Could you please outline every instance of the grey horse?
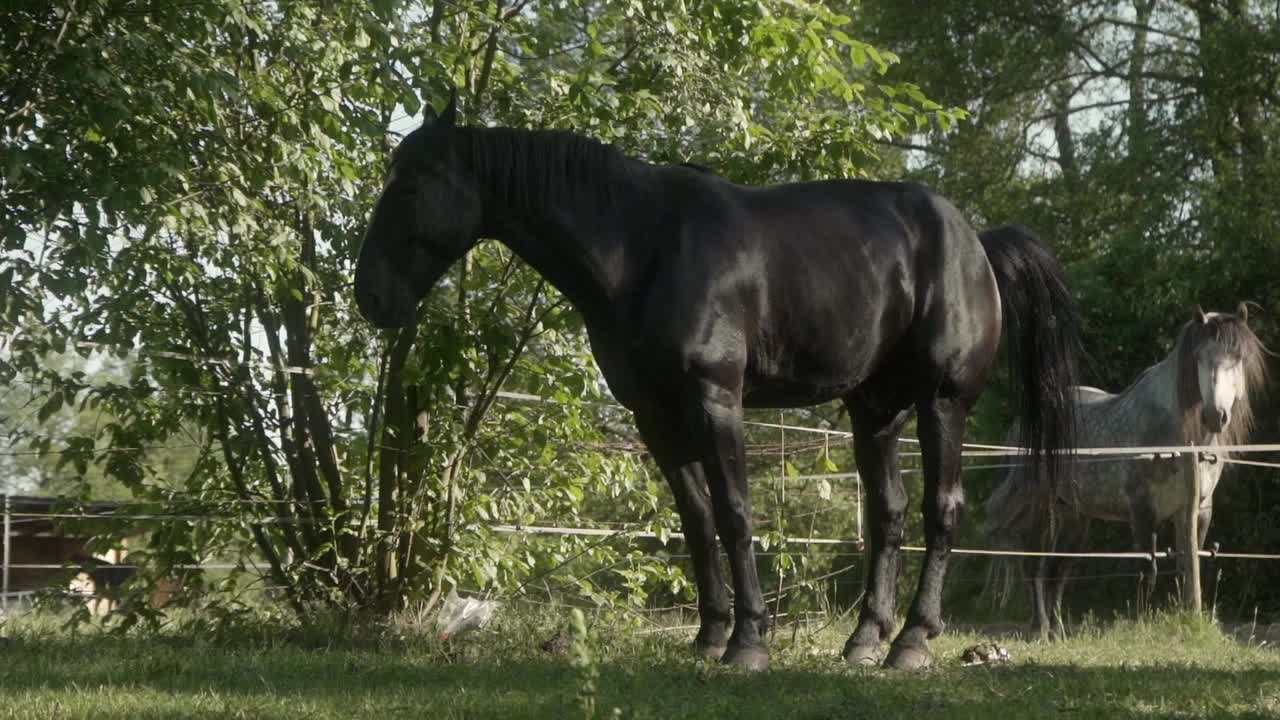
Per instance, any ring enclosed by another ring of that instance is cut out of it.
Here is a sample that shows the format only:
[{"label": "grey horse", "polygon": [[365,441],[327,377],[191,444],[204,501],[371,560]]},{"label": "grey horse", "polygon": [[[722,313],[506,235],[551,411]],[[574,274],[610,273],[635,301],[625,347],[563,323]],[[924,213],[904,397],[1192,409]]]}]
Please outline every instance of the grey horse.
[{"label": "grey horse", "polygon": [[[1234,313],[1206,313],[1197,305],[1191,320],[1182,327],[1171,353],[1141,373],[1132,385],[1117,395],[1084,385],[1074,388],[1079,447],[1203,446],[1207,448],[1245,443],[1252,427],[1251,395],[1265,384],[1267,349],[1248,326],[1247,308],[1242,302]],[[1079,552],[1091,519],[1129,523],[1137,550],[1151,550],[1153,533],[1171,518],[1179,528],[1178,541],[1182,543],[1186,513],[1186,464],[1172,459],[1147,460],[1112,457],[1077,457],[1067,480],[1052,491],[1044,480],[1033,477],[1025,464],[1011,469],[985,503],[987,533],[1005,544],[1068,552]],[[1044,638],[1063,629],[1061,604],[1071,558],[1033,558],[1027,565],[1033,577],[1033,628]],[[1197,465],[1201,476],[1198,525],[1201,548],[1211,520],[1213,492],[1223,471],[1225,452],[1204,453]],[[1187,548],[1177,547],[1180,566],[1188,559]]]}]

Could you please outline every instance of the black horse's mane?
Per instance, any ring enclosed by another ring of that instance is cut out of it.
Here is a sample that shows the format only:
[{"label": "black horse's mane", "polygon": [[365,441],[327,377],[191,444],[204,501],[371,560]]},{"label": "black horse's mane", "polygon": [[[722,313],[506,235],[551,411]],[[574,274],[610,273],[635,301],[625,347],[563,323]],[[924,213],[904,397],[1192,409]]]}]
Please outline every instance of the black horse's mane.
[{"label": "black horse's mane", "polygon": [[599,207],[610,207],[615,201],[619,184],[629,176],[627,158],[615,147],[571,131],[561,130],[526,130],[507,128],[459,128],[459,135],[463,157],[498,200],[513,209],[537,209],[568,197],[580,204],[585,200]]},{"label": "black horse's mane", "polygon": [[[508,207],[521,210],[536,209],[568,197],[579,203],[588,202],[597,207],[612,207],[617,199],[619,186],[629,178],[634,167],[623,153],[614,146],[569,130],[529,130],[500,127],[494,128],[465,127],[458,130],[463,156],[479,178],[484,179],[494,198]],[[712,168],[694,162],[681,162],[676,165],[710,176],[718,176]]]}]

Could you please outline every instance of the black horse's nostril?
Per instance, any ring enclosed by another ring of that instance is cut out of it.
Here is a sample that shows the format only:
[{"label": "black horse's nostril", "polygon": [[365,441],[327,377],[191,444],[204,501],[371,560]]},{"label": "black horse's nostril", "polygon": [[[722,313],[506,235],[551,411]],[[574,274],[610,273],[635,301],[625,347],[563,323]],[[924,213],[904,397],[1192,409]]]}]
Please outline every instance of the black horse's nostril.
[{"label": "black horse's nostril", "polygon": [[1220,427],[1224,428],[1228,425],[1229,416],[1228,412],[1220,409],[1218,419]]}]

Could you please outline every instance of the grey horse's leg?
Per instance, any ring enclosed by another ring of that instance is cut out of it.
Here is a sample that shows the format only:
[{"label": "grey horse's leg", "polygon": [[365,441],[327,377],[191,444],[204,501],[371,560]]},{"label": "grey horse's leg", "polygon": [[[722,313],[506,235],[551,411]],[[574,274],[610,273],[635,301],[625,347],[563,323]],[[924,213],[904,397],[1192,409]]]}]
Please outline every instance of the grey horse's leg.
[{"label": "grey horse's leg", "polygon": [[[1139,552],[1151,552],[1155,550],[1156,539],[1156,529],[1154,513],[1148,501],[1130,501],[1130,516],[1131,528],[1135,550]],[[1145,571],[1144,582],[1140,603],[1142,607],[1150,607],[1156,585],[1156,566],[1154,560],[1149,570]]]},{"label": "grey horse's leg", "polygon": [[1185,548],[1187,531],[1185,515],[1182,510],[1175,514],[1174,521],[1178,576],[1181,582],[1185,583],[1188,577],[1190,562],[1200,562],[1199,551],[1203,549],[1212,515],[1212,508],[1202,508],[1198,511],[1197,520],[1197,533],[1196,544],[1194,548]]},{"label": "grey horse's leg", "polygon": [[[1029,578],[1032,591],[1032,610],[1031,631],[1033,635],[1038,635],[1041,641],[1048,642],[1054,629],[1050,609],[1052,601],[1048,586],[1051,570],[1050,566],[1052,558],[1043,556],[1027,557],[1025,568]],[[1043,552],[1054,552],[1059,546],[1062,529],[1062,505],[1055,496],[1047,500],[1052,506],[1045,508],[1049,515],[1046,519],[1044,529],[1039,538],[1038,549]]]},{"label": "grey horse's leg", "polygon": [[[1050,625],[1046,599],[1045,582],[1047,574],[1047,558],[1041,557],[1028,557],[1024,565],[1025,571],[1030,580],[1030,584],[1032,592],[1032,608],[1031,631],[1034,635],[1038,635],[1042,641],[1048,641],[1050,634]],[[1044,547],[1052,547],[1052,542],[1044,544]]]},{"label": "grey horse's leg", "polygon": [[[1073,557],[1059,557],[1047,558],[1046,589],[1050,628],[1052,633],[1065,640],[1066,634],[1062,605],[1066,585],[1075,562]],[[1055,552],[1074,553],[1081,550],[1086,532],[1086,521],[1076,513],[1065,507],[1060,506],[1058,512],[1059,523],[1058,540],[1054,548]]]}]

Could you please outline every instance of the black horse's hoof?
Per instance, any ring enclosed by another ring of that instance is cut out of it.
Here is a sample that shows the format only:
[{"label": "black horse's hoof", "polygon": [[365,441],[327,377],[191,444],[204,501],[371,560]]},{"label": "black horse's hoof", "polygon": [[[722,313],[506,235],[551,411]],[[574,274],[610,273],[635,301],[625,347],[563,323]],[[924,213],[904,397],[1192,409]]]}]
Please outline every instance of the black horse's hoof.
[{"label": "black horse's hoof", "polygon": [[721,643],[720,644],[699,640],[695,640],[692,646],[694,653],[700,657],[712,660],[720,660],[726,652],[727,648],[727,644]]},{"label": "black horse's hoof", "polygon": [[929,667],[932,659],[927,647],[921,647],[913,645],[903,645],[893,644],[884,662],[884,667],[899,670],[921,670]]},{"label": "black horse's hoof", "polygon": [[874,666],[879,664],[881,660],[881,651],[878,644],[847,644],[844,650],[843,655],[845,662],[851,665],[866,666]]},{"label": "black horse's hoof", "polygon": [[724,664],[738,667],[751,671],[763,671],[768,669],[770,657],[767,649],[761,646],[737,645],[731,644],[720,659]]}]

